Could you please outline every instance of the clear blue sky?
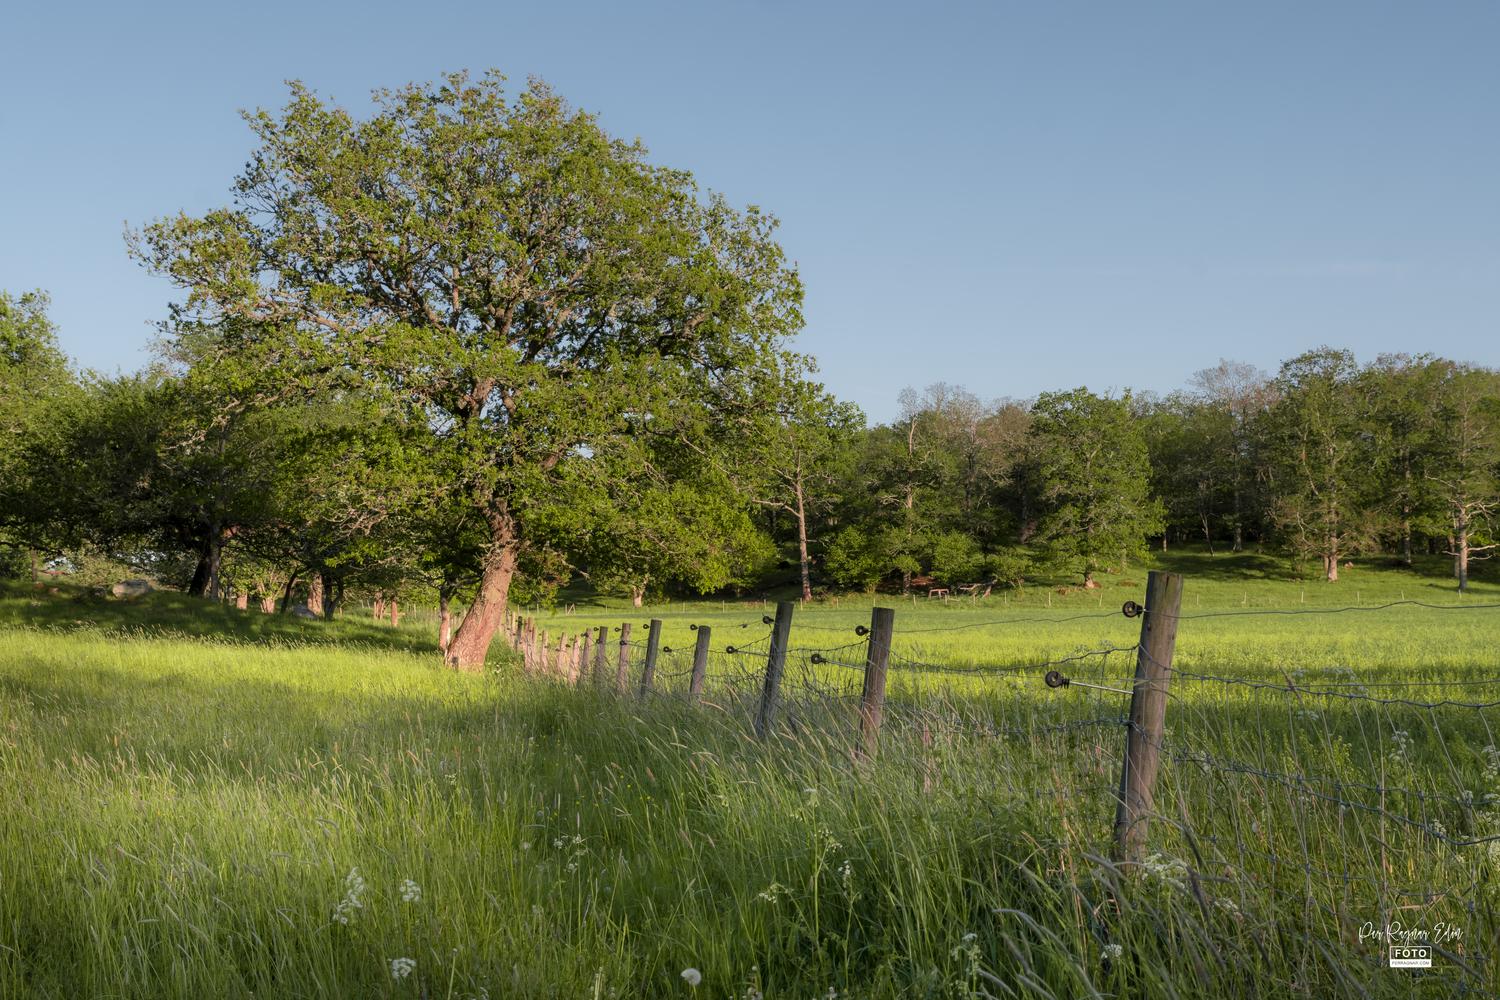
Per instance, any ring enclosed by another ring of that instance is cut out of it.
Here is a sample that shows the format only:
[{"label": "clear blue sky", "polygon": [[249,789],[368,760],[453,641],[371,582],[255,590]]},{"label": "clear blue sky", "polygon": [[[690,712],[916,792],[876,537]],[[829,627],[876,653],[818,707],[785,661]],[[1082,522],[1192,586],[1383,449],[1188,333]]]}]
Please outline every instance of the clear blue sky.
[{"label": "clear blue sky", "polygon": [[902,386],[949,380],[989,398],[1080,385],[1168,390],[1224,355],[1273,369],[1280,359],[1326,341],[1358,352],[1429,351],[1488,364],[1500,363],[1500,2],[1017,3],[623,2],[597,3],[15,4],[6,12],[0,78],[0,288],[50,290],[65,347],[87,367],[135,369],[173,291],[126,259],[123,225],[221,204],[251,145],[236,108],[281,105],[289,77],[359,108],[371,90],[462,68],[499,68],[517,82],[536,73],[619,134],[643,137],[657,161],[693,170],[703,184],[774,211],[807,283],[807,329],[799,345],[820,358],[830,387],[887,420]]}]

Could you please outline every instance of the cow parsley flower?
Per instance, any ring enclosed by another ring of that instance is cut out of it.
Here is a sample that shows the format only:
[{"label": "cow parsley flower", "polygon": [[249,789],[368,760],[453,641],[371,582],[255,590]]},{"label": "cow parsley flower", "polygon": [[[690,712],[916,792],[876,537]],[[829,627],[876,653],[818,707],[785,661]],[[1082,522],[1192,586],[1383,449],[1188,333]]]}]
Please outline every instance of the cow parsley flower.
[{"label": "cow parsley flower", "polygon": [[1109,943],[1104,945],[1103,952],[1105,958],[1111,960],[1118,960],[1123,955],[1123,946],[1118,943]]},{"label": "cow parsley flower", "polygon": [[390,960],[390,968],[393,979],[399,981],[404,979],[412,973],[416,966],[416,962],[413,958],[401,957]]},{"label": "cow parsley flower", "polygon": [[362,896],[366,889],[366,883],[357,868],[352,868],[345,879],[345,896],[335,907],[332,917],[334,921],[343,925],[348,925],[355,911],[363,908]]},{"label": "cow parsley flower", "polygon": [[416,903],[421,900],[422,892],[420,886],[411,879],[403,879],[399,885],[399,891],[404,902],[411,903]]}]

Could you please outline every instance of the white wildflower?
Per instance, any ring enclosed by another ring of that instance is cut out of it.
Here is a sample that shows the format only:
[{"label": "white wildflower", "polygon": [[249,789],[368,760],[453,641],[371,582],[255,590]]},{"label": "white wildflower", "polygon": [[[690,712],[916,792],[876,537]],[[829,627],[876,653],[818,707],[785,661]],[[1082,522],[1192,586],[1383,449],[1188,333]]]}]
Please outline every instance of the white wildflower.
[{"label": "white wildflower", "polygon": [[698,969],[690,967],[681,971],[681,978],[691,987],[695,988],[702,982],[702,974]]},{"label": "white wildflower", "polygon": [[366,883],[357,868],[352,868],[346,877],[345,882],[346,893],[343,899],[335,906],[332,918],[335,922],[345,925],[349,924],[354,913],[363,908],[362,896],[366,889]]},{"label": "white wildflower", "polygon": [[416,962],[413,958],[401,957],[390,960],[390,968],[393,979],[399,981],[404,979],[412,973],[416,966]]},{"label": "white wildflower", "polygon": [[399,891],[404,902],[411,903],[420,902],[422,894],[420,886],[411,879],[403,879],[399,885]]},{"label": "white wildflower", "polygon": [[1123,953],[1123,946],[1118,943],[1109,943],[1103,946],[1103,954],[1105,958],[1113,961],[1120,959]]}]

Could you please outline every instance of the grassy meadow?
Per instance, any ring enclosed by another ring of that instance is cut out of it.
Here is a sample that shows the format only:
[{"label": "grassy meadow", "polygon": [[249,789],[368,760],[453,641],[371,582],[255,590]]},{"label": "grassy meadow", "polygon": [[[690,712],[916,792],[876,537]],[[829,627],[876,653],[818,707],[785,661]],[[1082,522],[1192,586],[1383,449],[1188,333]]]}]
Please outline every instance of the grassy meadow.
[{"label": "grassy meadow", "polygon": [[[1500,853],[1484,839],[1500,833],[1500,760],[1490,700],[1499,698],[1500,585],[1480,580],[1461,602],[1436,562],[1414,571],[1360,564],[1336,585],[1289,580],[1272,559],[1183,554],[1162,562],[1188,574],[1149,863],[1130,871],[1107,861],[1127,697],[1111,690],[1045,687],[1044,664],[1105,688],[1128,686],[1139,622],[1119,615],[1120,602],[1143,595],[1145,571],[1108,579],[1099,593],[1052,585],[980,601],[877,598],[897,610],[888,720],[876,761],[851,759],[853,710],[871,598],[818,602],[796,612],[784,710],[772,739],[755,741],[749,726],[771,609],[754,602],[678,602],[640,610],[586,601],[538,620],[553,635],[632,622],[632,681],[647,618],[664,620],[658,691],[648,698],[527,676],[499,643],[483,677],[441,670],[426,616],[392,629],[352,613],[332,624],[268,617],[159,593],[133,605],[15,586],[0,593],[0,997],[1204,997],[1496,996]],[[1425,929],[1440,947],[1431,971],[1393,970],[1365,925]],[[714,628],[708,686],[698,706],[683,698],[694,623]]]}]

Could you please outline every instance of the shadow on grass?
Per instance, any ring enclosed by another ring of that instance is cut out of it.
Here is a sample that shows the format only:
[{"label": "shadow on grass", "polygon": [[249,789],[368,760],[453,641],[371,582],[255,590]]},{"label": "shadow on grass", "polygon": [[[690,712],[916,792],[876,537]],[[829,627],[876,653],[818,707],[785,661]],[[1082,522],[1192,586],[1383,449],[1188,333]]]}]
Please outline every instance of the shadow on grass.
[{"label": "shadow on grass", "polygon": [[63,584],[38,587],[28,584],[0,583],[0,627],[15,626],[67,630],[88,627],[115,633],[163,633],[252,645],[294,644],[309,645],[359,645],[404,652],[435,653],[436,636],[408,627],[394,628],[379,623],[342,616],[331,622],[232,608],[221,603],[162,590],[132,602],[97,596],[88,589]]}]

